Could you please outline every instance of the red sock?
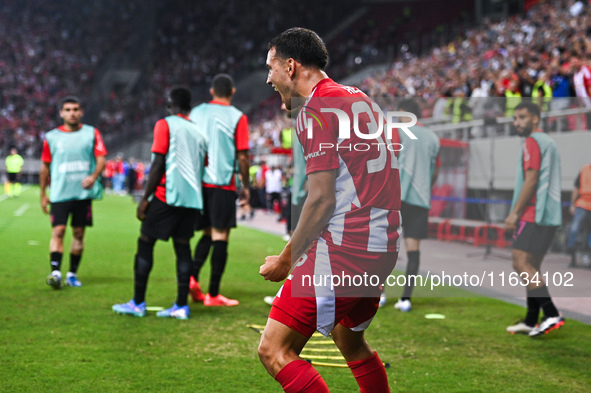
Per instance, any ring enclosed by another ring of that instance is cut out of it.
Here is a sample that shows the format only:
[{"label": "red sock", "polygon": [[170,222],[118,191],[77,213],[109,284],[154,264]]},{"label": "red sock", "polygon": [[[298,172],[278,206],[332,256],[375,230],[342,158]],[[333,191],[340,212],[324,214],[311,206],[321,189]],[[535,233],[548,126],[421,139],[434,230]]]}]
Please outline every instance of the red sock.
[{"label": "red sock", "polygon": [[359,361],[347,362],[347,364],[351,370],[360,388],[360,393],[390,393],[387,376],[384,366],[376,351],[373,356]]},{"label": "red sock", "polygon": [[296,360],[289,363],[281,369],[275,378],[281,385],[284,391],[288,393],[329,393],[328,387],[318,372],[309,363],[304,360]]}]

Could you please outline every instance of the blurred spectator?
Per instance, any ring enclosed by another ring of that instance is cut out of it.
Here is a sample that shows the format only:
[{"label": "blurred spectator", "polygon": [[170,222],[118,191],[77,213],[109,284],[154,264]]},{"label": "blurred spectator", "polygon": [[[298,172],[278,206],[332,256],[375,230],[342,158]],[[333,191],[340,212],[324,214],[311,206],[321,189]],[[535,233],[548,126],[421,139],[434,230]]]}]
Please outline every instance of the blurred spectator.
[{"label": "blurred spectator", "polygon": [[109,192],[112,191],[113,187],[113,177],[116,170],[116,165],[115,161],[111,160],[107,160],[103,176],[104,182],[104,187],[107,193],[111,193]]},{"label": "blurred spectator", "polygon": [[[84,97],[90,107],[93,102],[90,98],[98,64],[117,48],[122,46],[121,37],[131,34],[129,20],[142,1],[132,0],[123,2],[105,1],[80,3],[74,0],[54,1],[4,0],[0,5],[0,148],[13,144],[27,157],[40,157],[43,137],[41,130],[53,128],[60,124],[57,109],[58,100],[69,94]],[[82,19],[84,23],[71,23]]]},{"label": "blurred spectator", "polygon": [[280,212],[282,210],[276,208],[275,202],[278,206],[280,208],[282,207],[281,200],[281,193],[283,189],[282,183],[283,179],[283,174],[280,168],[274,165],[272,168],[266,171],[265,176],[265,180],[266,201],[267,208],[271,211],[275,211],[276,209]]},{"label": "blurred spectator", "polygon": [[[155,32],[149,44],[148,60],[130,55],[137,40],[146,41],[145,33],[138,30],[138,17],[148,4],[139,0],[118,1],[106,0],[81,4],[74,0],[55,2],[47,0],[4,0],[0,5],[0,149],[6,155],[8,146],[16,146],[24,157],[39,156],[43,138],[42,130],[58,125],[56,102],[67,93],[85,97],[108,143],[111,135],[126,133],[126,141],[149,129],[164,112],[163,92],[176,83],[185,83],[195,91],[197,100],[207,98],[207,86],[213,74],[228,71],[239,78],[264,67],[264,55],[268,39],[288,27],[300,24],[324,34],[361,7],[356,0],[340,1],[338,7],[326,7],[321,19],[316,11],[318,4],[313,0],[303,0],[295,4],[274,0],[262,3],[230,0],[224,2],[202,1],[197,8],[194,1],[155,2]],[[572,86],[577,85],[576,97],[589,99],[588,69],[591,52],[591,19],[587,1],[555,0],[538,3],[521,16],[514,16],[495,22],[486,19],[477,27],[457,31],[450,42],[442,43],[420,56],[403,40],[412,41],[412,34],[402,34],[418,19],[416,7],[408,4],[388,26],[381,24],[375,11],[389,4],[375,4],[370,19],[360,19],[328,41],[331,57],[328,72],[334,79],[346,75],[373,61],[385,61],[386,48],[396,48],[389,59],[394,61],[388,69],[369,76],[358,87],[373,97],[387,96],[392,97],[417,96],[422,98],[423,117],[443,118],[443,97],[460,90],[465,98],[519,94],[523,97],[541,93],[546,101],[551,87],[553,99],[550,109],[559,110],[569,107]],[[278,98],[273,95],[252,116],[251,143],[253,150],[280,147],[284,119],[277,114]],[[97,90],[106,66],[130,57],[131,66],[143,70],[141,81],[131,93],[115,85],[112,91]],[[455,100],[461,119],[469,119],[468,106],[477,118],[482,111],[478,101]],[[83,18],[84,23],[70,23]]]},{"label": "blurred spectator", "polygon": [[[573,80],[577,98],[578,98],[581,105],[591,110],[591,68],[585,64],[577,57],[571,57],[571,66],[574,73]],[[586,118],[586,128],[591,127],[591,113],[587,113]]]}]

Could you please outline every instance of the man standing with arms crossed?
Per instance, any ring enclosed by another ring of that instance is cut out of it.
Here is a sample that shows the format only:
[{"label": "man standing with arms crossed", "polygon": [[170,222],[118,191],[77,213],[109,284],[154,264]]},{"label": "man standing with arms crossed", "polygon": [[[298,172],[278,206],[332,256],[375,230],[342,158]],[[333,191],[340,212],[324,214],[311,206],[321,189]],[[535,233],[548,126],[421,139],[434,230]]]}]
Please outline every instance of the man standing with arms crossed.
[{"label": "man standing with arms crossed", "polygon": [[[440,141],[435,133],[422,125],[417,125],[409,128],[417,138],[416,140],[411,139],[403,132],[397,132],[400,143],[405,147],[399,152],[400,179],[401,183],[401,209],[403,233],[407,253],[406,284],[402,296],[394,307],[406,313],[412,309],[410,300],[414,286],[415,281],[414,277],[418,274],[420,261],[420,240],[428,238],[428,219],[431,196],[431,189],[437,178],[441,164],[439,159]],[[398,107],[400,111],[410,112],[419,117],[421,112],[419,104],[414,99],[410,98],[401,101]],[[404,123],[408,122],[410,118],[401,117],[400,121]]]},{"label": "man standing with arms crossed", "polygon": [[21,157],[18,153],[16,148],[11,148],[10,155],[7,156],[5,161],[7,174],[7,180],[5,186],[5,192],[11,197],[16,197],[20,196],[22,186],[20,182],[21,170],[25,160]]},{"label": "man standing with arms crossed", "polygon": [[178,86],[171,89],[167,98],[167,106],[170,116],[158,121],[155,126],[152,150],[153,158],[144,195],[137,208],[137,217],[142,223],[134,267],[134,298],[127,303],[113,305],[112,310],[118,313],[142,317],[146,314],[145,297],[149,275],[153,265],[153,256],[154,246],[157,239],[166,241],[172,236],[176,256],[177,280],[177,299],[172,307],[158,312],[156,316],[179,319],[188,319],[189,315],[188,299],[191,261],[190,239],[194,236],[194,223],[197,212],[203,205],[201,184],[207,150],[207,136],[187,118],[191,107],[191,92],[185,87]]},{"label": "man standing with arms crossed", "polygon": [[[70,252],[70,269],[66,277],[66,284],[73,287],[81,287],[81,282],[76,278],[84,246],[85,227],[92,226],[92,200],[102,197],[102,187],[97,180],[105,166],[106,149],[99,131],[95,128],[80,122],[83,112],[80,100],[72,95],[62,99],[60,106],[60,116],[64,121],[63,125],[46,133],[41,159],[42,163],[40,173],[40,201],[43,212],[49,215],[49,205],[51,204],[51,223],[53,228],[50,244],[50,261],[52,273],[47,277],[47,284],[56,290],[62,287],[61,263],[64,250],[63,240],[68,219],[72,214],[73,239]],[[46,196],[46,189],[51,179],[50,196]]]},{"label": "man standing with arms crossed", "polygon": [[[385,369],[378,355],[365,341],[364,334],[379,307],[379,283],[384,282],[396,263],[400,231],[400,184],[396,158],[393,152],[386,149],[383,136],[377,135],[378,121],[383,121],[380,108],[357,88],[340,85],[329,79],[324,71],[328,58],[326,47],[318,35],[312,31],[293,27],[271,40],[267,56],[268,76],[267,82],[278,91],[288,110],[296,109],[292,99],[308,98],[297,118],[296,132],[304,150],[309,186],[308,196],[293,236],[279,256],[268,256],[259,273],[267,280],[278,282],[287,278],[292,266],[296,266],[276,296],[259,347],[259,356],[268,373],[278,381],[286,392],[329,392],[328,387],[316,370],[298,355],[316,329],[326,336],[331,335],[346,360],[362,392],[380,393],[389,391]],[[322,273],[337,275],[340,268],[344,274],[377,276],[378,281],[369,288],[314,286],[303,284],[304,275]],[[350,138],[339,140],[341,117],[344,113],[358,126]],[[366,144],[373,146],[367,151],[358,151],[347,146]],[[373,135],[369,140],[360,138],[356,132]],[[333,110],[333,114],[323,113],[322,109]],[[341,111],[337,122],[334,110]],[[342,149],[335,148],[341,142]]]},{"label": "man standing with arms crossed", "polygon": [[[523,322],[507,327],[506,332],[527,334],[532,337],[544,334],[558,328],[564,324],[564,318],[560,315],[553,302],[540,273],[541,263],[550,246],[556,231],[562,220],[560,179],[561,175],[560,158],[557,148],[553,139],[539,128],[540,117],[540,107],[528,101],[516,106],[514,113],[514,124],[519,136],[526,137],[517,168],[516,183],[511,211],[505,222],[505,228],[509,233],[514,232],[513,253],[513,269],[529,281],[526,289],[527,303],[527,313]],[[540,308],[544,313],[544,318],[537,326]]]},{"label": "man standing with arms crossed", "polygon": [[[224,74],[218,74],[212,80],[210,91],[213,100],[193,108],[189,117],[196,125],[206,133],[209,139],[208,156],[208,163],[203,180],[204,207],[203,213],[199,212],[196,222],[196,230],[203,230],[203,234],[196,247],[191,278],[191,296],[193,301],[203,301],[205,306],[234,306],[239,304],[238,300],[229,299],[220,294],[220,282],[225,269],[228,256],[227,252],[230,230],[236,227],[236,165],[240,171],[243,186],[241,200],[250,201],[249,186],[249,137],[247,117],[230,103],[236,90],[231,76]],[[206,296],[202,292],[199,283],[199,273],[206,260],[212,245],[213,249],[211,260],[212,265],[209,291]]]}]

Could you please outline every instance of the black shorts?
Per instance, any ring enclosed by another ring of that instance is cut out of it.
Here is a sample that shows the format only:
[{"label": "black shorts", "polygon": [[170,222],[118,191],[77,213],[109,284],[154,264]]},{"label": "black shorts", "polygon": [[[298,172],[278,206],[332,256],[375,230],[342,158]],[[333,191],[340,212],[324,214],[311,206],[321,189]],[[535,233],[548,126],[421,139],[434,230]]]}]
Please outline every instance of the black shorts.
[{"label": "black shorts", "polygon": [[72,215],[71,224],[72,227],[91,227],[93,223],[92,210],[92,206],[90,198],[85,200],[72,200],[68,201],[51,203],[50,208],[50,216],[52,227],[63,225],[67,225],[70,214]]},{"label": "black shorts", "polygon": [[204,204],[202,212],[198,211],[195,223],[195,230],[201,230],[208,228],[226,229],[236,227],[236,201],[237,195],[235,191],[203,187],[203,200]]},{"label": "black shorts", "polygon": [[156,239],[167,240],[171,237],[178,239],[191,239],[194,235],[194,229],[193,227],[197,211],[196,209],[181,207],[171,206],[154,197],[146,210],[146,216],[142,223],[141,232],[146,235]]},{"label": "black shorts", "polygon": [[419,239],[426,239],[428,236],[428,219],[429,209],[401,202],[401,210],[403,234],[404,237]]},{"label": "black shorts", "polygon": [[20,173],[7,173],[8,181],[8,182],[12,183],[16,183],[19,182],[20,178]]},{"label": "black shorts", "polygon": [[520,250],[525,251],[534,255],[545,255],[551,246],[555,233],[558,227],[556,226],[544,226],[529,222],[523,221],[519,221],[515,232],[513,236],[513,248]]}]

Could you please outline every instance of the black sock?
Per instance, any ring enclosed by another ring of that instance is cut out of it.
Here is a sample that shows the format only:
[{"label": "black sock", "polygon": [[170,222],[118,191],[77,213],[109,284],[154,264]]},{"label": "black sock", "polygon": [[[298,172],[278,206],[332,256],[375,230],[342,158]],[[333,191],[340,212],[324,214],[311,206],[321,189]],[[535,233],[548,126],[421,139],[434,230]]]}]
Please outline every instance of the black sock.
[{"label": "black sock", "polygon": [[50,264],[52,272],[56,270],[59,271],[61,267],[62,257],[63,257],[63,253],[57,252],[51,252],[50,255]]},{"label": "black sock", "polygon": [[79,267],[80,262],[81,258],[81,254],[78,255],[70,253],[70,272],[76,274]]},{"label": "black sock", "polygon": [[547,286],[544,285],[535,289],[530,292],[532,296],[536,297],[537,302],[539,306],[543,311],[545,317],[555,317],[559,316],[559,312],[554,305],[550,296]]},{"label": "black sock", "polygon": [[192,262],[192,269],[191,274],[196,281],[199,281],[199,277],[200,271],[206,260],[210,250],[212,244],[212,240],[211,236],[203,235],[197,245],[195,251],[194,258]]},{"label": "black sock", "polygon": [[416,279],[409,276],[415,276],[418,274],[420,259],[420,251],[415,251],[407,252],[407,259],[408,257],[406,272],[406,283],[401,300],[410,300]]},{"label": "black sock", "polygon": [[189,240],[181,242],[174,241],[174,248],[177,259],[177,296],[176,305],[180,307],[187,305],[187,299],[189,291],[189,287],[191,267],[192,262]]},{"label": "black sock", "polygon": [[137,253],[135,257],[134,272],[134,300],[136,304],[140,304],[144,302],[148,278],[153,265],[153,251],[155,240],[148,242],[145,241],[140,238],[138,241],[138,246]]},{"label": "black sock", "polygon": [[212,264],[211,279],[210,281],[209,294],[214,297],[218,295],[219,291],[221,278],[225,269],[226,264],[227,260],[227,250],[228,242],[224,241],[213,241]]},{"label": "black sock", "polygon": [[538,303],[538,298],[532,296],[531,292],[528,288],[527,293],[527,313],[524,322],[527,326],[534,327],[538,323],[540,307]]}]

